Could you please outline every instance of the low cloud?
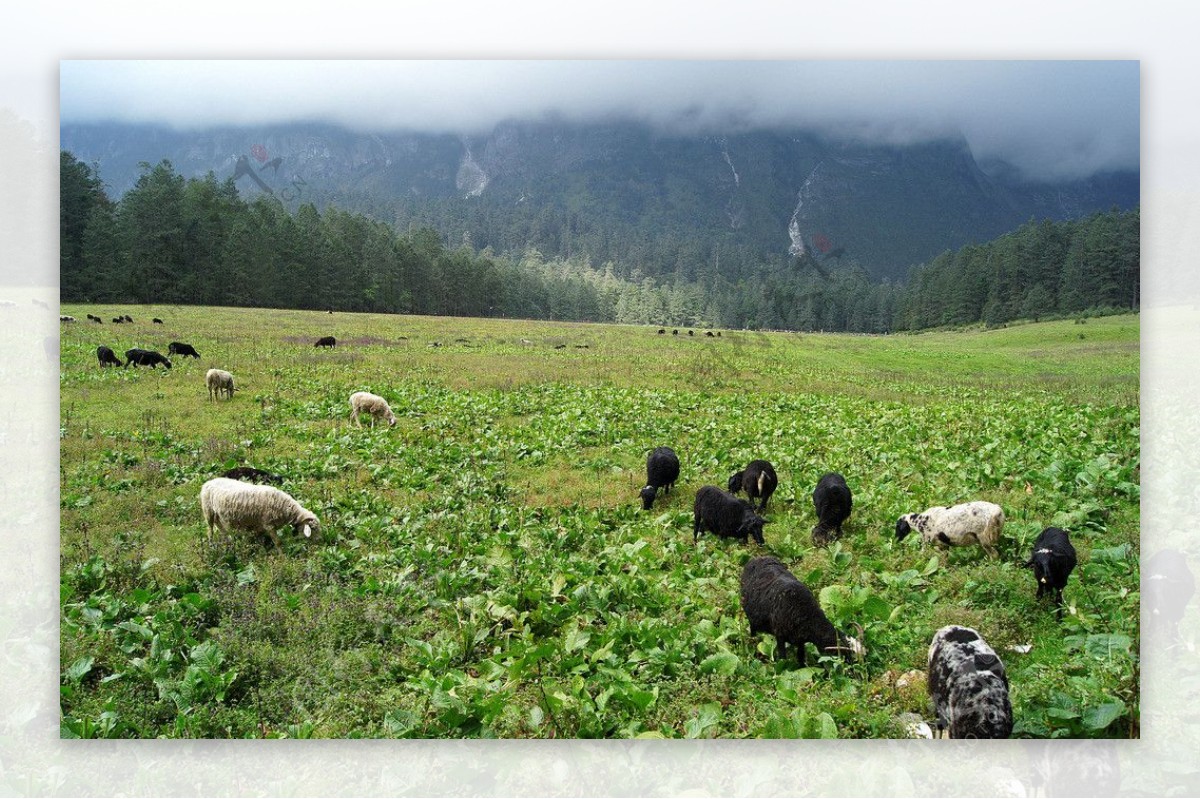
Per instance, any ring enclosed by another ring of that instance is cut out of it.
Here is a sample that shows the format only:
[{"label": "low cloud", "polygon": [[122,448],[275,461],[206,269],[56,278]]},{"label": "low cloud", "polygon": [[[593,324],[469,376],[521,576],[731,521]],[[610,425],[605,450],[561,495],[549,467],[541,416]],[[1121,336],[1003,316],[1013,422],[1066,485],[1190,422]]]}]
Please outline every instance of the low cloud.
[{"label": "low cloud", "polygon": [[1060,179],[1139,167],[1139,63],[1134,61],[760,61],[617,61],[63,61],[61,71],[61,118],[63,122],[112,121],[155,123],[186,129],[318,120],[374,132],[403,129],[431,132],[480,133],[504,119],[556,116],[570,120],[591,121],[616,117],[641,120],[673,132],[734,132],[763,128],[794,128],[894,145],[962,134],[979,160],[1002,159],[1029,176]]}]

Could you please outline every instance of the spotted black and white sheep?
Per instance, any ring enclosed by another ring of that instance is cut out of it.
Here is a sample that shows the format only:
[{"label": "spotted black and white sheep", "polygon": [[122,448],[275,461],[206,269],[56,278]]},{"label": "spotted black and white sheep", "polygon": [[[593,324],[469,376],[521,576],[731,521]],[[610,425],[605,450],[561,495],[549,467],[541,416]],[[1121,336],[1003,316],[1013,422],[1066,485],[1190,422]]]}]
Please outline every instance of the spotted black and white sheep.
[{"label": "spotted black and white sheep", "polygon": [[767,502],[778,486],[778,479],[772,464],[765,460],[757,459],[751,461],[744,470],[736,473],[729,478],[727,486],[730,493],[736,493],[744,489],[751,501],[760,499],[759,511],[765,510]]},{"label": "spotted black and white sheep", "polygon": [[126,362],[125,367],[132,365],[139,366],[148,366],[153,368],[158,364],[163,364],[167,370],[171,368],[171,363],[166,357],[155,351],[151,351],[139,348],[133,348],[125,351]]},{"label": "spotted black and white sheep", "polygon": [[332,348],[336,346],[336,339],[332,336],[326,336],[317,340],[313,347],[323,347]]},{"label": "spotted black and white sheep", "polygon": [[1062,609],[1063,601],[1062,592],[1077,562],[1076,552],[1065,531],[1055,527],[1047,527],[1035,540],[1030,558],[1022,566],[1032,569],[1037,583],[1037,598],[1041,599],[1045,595],[1053,592],[1057,617],[1061,621],[1063,613]]},{"label": "spotted black and white sheep", "polygon": [[815,545],[822,546],[842,535],[842,523],[850,516],[852,509],[852,494],[843,476],[835,471],[822,475],[813,493],[813,503],[819,521],[812,531],[812,539]]},{"label": "spotted black and white sheep", "polygon": [[644,510],[650,510],[660,488],[666,493],[670,492],[680,473],[680,462],[676,454],[670,447],[661,446],[656,448],[648,455],[646,467],[647,475],[647,484],[640,492]]},{"label": "spotted black and white sheep", "polygon": [[750,559],[744,566],[741,577],[741,605],[748,619],[751,635],[771,633],[777,641],[777,658],[785,658],[788,644],[795,648],[798,664],[803,667],[806,661],[805,643],[813,642],[819,654],[840,654],[843,658],[861,657],[864,651],[860,642],[839,632],[828,619],[811,590],[799,580],[776,557],[761,556]]},{"label": "spotted black and white sheep", "polygon": [[199,359],[200,357],[194,347],[188,344],[180,342],[170,342],[168,349],[168,354],[183,357],[190,356]]},{"label": "spotted black and white sheep", "polygon": [[711,532],[721,537],[740,538],[743,542],[752,537],[760,546],[764,544],[763,529],[766,520],[757,514],[750,503],[728,494],[716,486],[705,485],[697,493],[694,505],[694,541],[698,540],[701,530]]},{"label": "spotted black and white sheep", "polygon": [[896,540],[903,540],[914,528],[919,532],[922,543],[933,542],[946,546],[980,545],[992,557],[999,557],[997,547],[1005,520],[1003,511],[999,505],[984,501],[974,501],[949,507],[937,506],[920,513],[911,513],[900,516],[896,524]]},{"label": "spotted black and white sheep", "polygon": [[281,485],[284,479],[282,475],[272,473],[252,467],[246,466],[239,466],[228,470],[221,475],[222,477],[241,481],[259,483],[267,483],[277,485]]},{"label": "spotted black and white sheep", "polygon": [[209,399],[214,401],[219,399],[223,394],[228,399],[232,399],[235,388],[233,375],[227,371],[213,368],[208,370],[206,374],[206,383]]},{"label": "spotted black and white sheep", "polygon": [[974,629],[950,624],[935,633],[928,652],[928,691],[934,705],[939,732],[947,729],[951,738],[1008,738],[1013,725],[1012,710],[1009,697],[1009,685],[1003,664],[995,652]]},{"label": "spotted black and white sheep", "polygon": [[67,323],[72,323],[77,321],[75,317],[68,315],[60,315],[60,322]]},{"label": "spotted black and white sheep", "polygon": [[372,428],[374,427],[378,418],[386,419],[390,426],[394,426],[397,421],[395,416],[387,401],[383,397],[364,391],[360,391],[352,394],[349,399],[351,410],[351,417],[357,426],[361,426],[360,415],[364,413],[370,415]]},{"label": "spotted black and white sheep", "polygon": [[115,354],[111,348],[102,345],[98,347],[96,352],[99,363],[102,368],[112,365],[120,367],[125,365]]},{"label": "spotted black and white sheep", "polygon": [[200,502],[210,541],[215,527],[227,534],[232,529],[268,535],[279,550],[281,544],[276,529],[290,524],[298,535],[308,538],[319,532],[319,522],[316,516],[285,492],[272,486],[260,485],[219,477],[205,482],[200,493]]}]

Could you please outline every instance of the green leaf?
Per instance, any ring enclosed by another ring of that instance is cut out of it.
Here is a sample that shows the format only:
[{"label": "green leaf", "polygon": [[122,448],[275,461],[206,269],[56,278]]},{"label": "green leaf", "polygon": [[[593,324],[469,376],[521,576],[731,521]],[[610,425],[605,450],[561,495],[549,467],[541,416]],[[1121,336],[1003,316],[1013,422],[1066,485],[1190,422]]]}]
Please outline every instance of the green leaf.
[{"label": "green leaf", "polygon": [[877,596],[870,596],[864,602],[862,608],[862,613],[866,618],[878,620],[884,620],[888,618],[893,609],[884,600]]},{"label": "green leaf", "polygon": [[709,656],[702,661],[699,667],[701,672],[706,674],[715,673],[728,676],[733,674],[740,663],[740,658],[732,652],[720,652]]},{"label": "green leaf", "polygon": [[1125,713],[1125,704],[1119,699],[1099,705],[1086,708],[1083,713],[1082,720],[1084,727],[1090,731],[1098,731],[1103,730]]},{"label": "green leaf", "polygon": [[1129,654],[1132,643],[1130,637],[1122,634],[1091,634],[1086,637],[1084,648],[1089,655],[1096,658],[1105,659],[1109,658],[1116,654]]},{"label": "green leaf", "polygon": [[1111,561],[1119,561],[1128,559],[1131,549],[1130,544],[1126,543],[1115,547],[1093,549],[1090,554],[1090,560],[1094,562]]},{"label": "green leaf", "polygon": [[696,716],[687,720],[684,725],[686,738],[693,739],[702,737],[709,728],[714,726],[719,722],[721,714],[721,707],[718,702],[704,704],[698,708]]},{"label": "green leaf", "polygon": [[63,678],[69,682],[79,681],[87,674],[91,671],[95,660],[93,656],[86,656],[78,659],[71,666],[67,668],[63,674]]},{"label": "green leaf", "polygon": [[940,566],[940,561],[938,555],[934,554],[929,560],[921,572],[923,576],[929,576],[935,573]]},{"label": "green leaf", "polygon": [[570,627],[567,631],[565,638],[564,645],[567,652],[572,652],[582,649],[590,639],[591,634],[576,627]]}]

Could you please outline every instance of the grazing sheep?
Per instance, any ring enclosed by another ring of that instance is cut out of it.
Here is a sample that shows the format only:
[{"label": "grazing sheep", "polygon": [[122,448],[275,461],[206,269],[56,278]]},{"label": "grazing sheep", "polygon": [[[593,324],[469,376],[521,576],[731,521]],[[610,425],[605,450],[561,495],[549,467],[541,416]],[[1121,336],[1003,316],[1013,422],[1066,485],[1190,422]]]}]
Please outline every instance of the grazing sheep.
[{"label": "grazing sheep", "polygon": [[88,320],[100,324],[104,324],[101,318],[90,313],[88,313],[87,316]]},{"label": "grazing sheep", "polygon": [[818,518],[818,523],[812,530],[812,539],[815,545],[823,546],[833,539],[842,536],[842,523],[850,516],[852,509],[852,495],[843,476],[835,471],[821,476],[813,493],[813,502]]},{"label": "grazing sheep", "polygon": [[665,329],[660,329],[657,331],[657,335],[665,335]]},{"label": "grazing sheep", "polygon": [[331,348],[336,346],[336,339],[332,336],[326,336],[317,340],[313,347],[327,347]]},{"label": "grazing sheep", "polygon": [[171,369],[171,363],[166,357],[155,351],[150,351],[139,348],[133,348],[125,351],[126,362],[125,367],[132,365],[141,366],[148,366],[152,368],[161,363],[167,369]]},{"label": "grazing sheep", "polygon": [[200,493],[200,502],[210,541],[215,527],[228,534],[231,528],[268,535],[279,550],[281,542],[275,530],[284,525],[292,525],[297,535],[309,538],[319,531],[319,522],[316,516],[284,491],[271,486],[251,484],[219,476],[204,483]]},{"label": "grazing sheep", "polygon": [[716,486],[705,485],[697,493],[694,505],[694,543],[697,539],[702,529],[722,537],[740,538],[743,542],[752,537],[760,546],[764,544],[763,529],[766,520],[757,514],[750,503],[726,493]]},{"label": "grazing sheep", "polygon": [[714,333],[711,331],[706,331],[705,334],[706,337],[714,337]]},{"label": "grazing sheep", "polygon": [[934,705],[939,733],[947,728],[951,738],[1006,738],[1010,736],[1013,724],[1008,682],[1004,666],[994,651],[974,629],[954,625],[941,628],[934,636],[928,652],[928,689]]},{"label": "grazing sheep", "polygon": [[96,352],[101,368],[111,365],[122,367],[125,365],[115,354],[111,348],[102,345],[98,347]]},{"label": "grazing sheep", "polygon": [[679,333],[678,329],[673,329],[672,331],[672,335],[676,337]]},{"label": "grazing sheep", "polygon": [[738,472],[730,477],[727,486],[728,490],[732,493],[737,493],[744,488],[750,500],[760,499],[759,511],[764,511],[768,500],[778,486],[778,479],[775,471],[771,463],[765,460],[752,460],[743,471]]},{"label": "grazing sheep", "polygon": [[124,315],[123,318],[124,321],[129,323],[133,323],[133,321],[134,321],[132,317],[128,315]]},{"label": "grazing sheep", "polygon": [[800,581],[776,557],[761,556],[750,559],[744,566],[741,577],[741,604],[749,622],[751,635],[771,633],[777,641],[777,655],[780,660],[785,657],[788,643],[795,647],[798,664],[803,667],[806,661],[805,643],[812,642],[820,654],[839,654],[846,659],[863,656],[864,651],[860,642],[837,631],[825,615],[812,591]]},{"label": "grazing sheep", "polygon": [[189,344],[178,342],[170,342],[168,349],[168,354],[183,357],[190,356],[199,359],[200,357],[196,350]]},{"label": "grazing sheep", "polygon": [[125,321],[123,317],[114,317],[111,321],[116,324],[121,324]]},{"label": "grazing sheep", "polygon": [[235,389],[233,375],[227,371],[213,368],[208,370],[206,374],[206,383],[210,400],[219,400],[222,394],[231,400]]},{"label": "grazing sheep", "polygon": [[75,317],[68,315],[60,315],[60,322],[69,323],[76,322]]},{"label": "grazing sheep", "polygon": [[1023,564],[1024,568],[1032,568],[1037,582],[1037,597],[1039,601],[1044,595],[1053,591],[1058,620],[1062,620],[1062,591],[1077,563],[1076,553],[1067,533],[1060,528],[1048,527],[1042,531],[1034,543],[1030,559]]},{"label": "grazing sheep", "polygon": [[360,391],[350,395],[349,402],[352,410],[351,416],[357,426],[361,426],[359,418],[360,414],[365,413],[370,415],[373,428],[378,417],[386,419],[390,426],[394,426],[397,420],[389,405],[385,399],[377,395],[364,391]]},{"label": "grazing sheep", "polygon": [[160,318],[153,318],[152,321],[153,324],[164,324],[163,320]]},{"label": "grazing sheep", "polygon": [[689,335],[687,336],[694,336],[694,331],[692,330],[688,330],[687,334]]},{"label": "grazing sheep", "polygon": [[937,506],[920,513],[911,513],[900,516],[896,525],[896,540],[903,540],[915,527],[920,534],[922,542],[935,542],[947,546],[961,546],[977,544],[994,557],[999,557],[997,546],[1005,520],[1003,511],[999,505],[984,501],[975,501],[949,507]]},{"label": "grazing sheep", "polygon": [[268,483],[276,485],[281,485],[284,478],[280,475],[268,472],[253,467],[243,466],[239,466],[228,470],[221,475],[224,478],[257,483]]},{"label": "grazing sheep", "polygon": [[662,446],[656,448],[648,455],[646,468],[647,472],[647,484],[640,492],[644,510],[650,510],[657,495],[658,489],[662,488],[668,494],[680,474],[680,462],[675,452],[669,447]]}]

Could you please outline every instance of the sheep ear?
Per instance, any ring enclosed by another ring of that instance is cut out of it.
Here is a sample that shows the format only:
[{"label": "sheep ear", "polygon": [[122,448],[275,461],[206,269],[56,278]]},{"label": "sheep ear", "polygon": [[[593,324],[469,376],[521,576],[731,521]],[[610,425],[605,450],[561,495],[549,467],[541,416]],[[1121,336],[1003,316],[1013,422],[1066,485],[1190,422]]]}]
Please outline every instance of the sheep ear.
[{"label": "sheep ear", "polygon": [[305,524],[303,528],[303,534],[306,538],[311,537],[311,529],[309,525]]}]

